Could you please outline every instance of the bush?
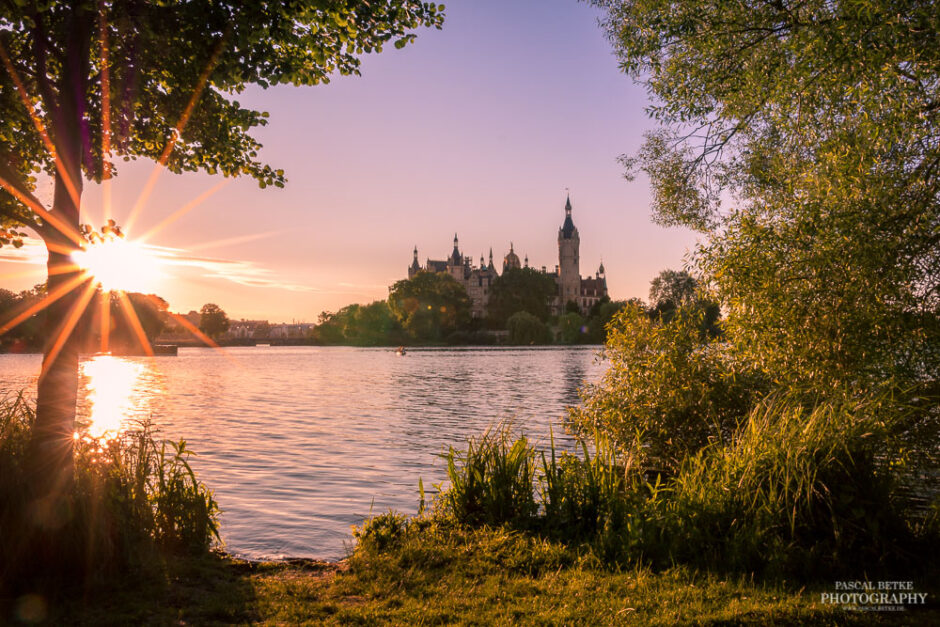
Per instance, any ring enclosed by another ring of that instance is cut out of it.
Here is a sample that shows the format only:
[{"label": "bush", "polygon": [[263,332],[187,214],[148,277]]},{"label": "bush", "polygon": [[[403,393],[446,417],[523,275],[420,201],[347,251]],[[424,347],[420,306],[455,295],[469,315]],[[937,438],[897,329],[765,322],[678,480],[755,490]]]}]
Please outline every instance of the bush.
[{"label": "bush", "polygon": [[507,322],[507,329],[509,333],[509,343],[517,345],[534,345],[550,343],[551,339],[549,329],[543,322],[533,315],[524,311],[520,311],[510,316]]},{"label": "bush", "polygon": [[148,562],[162,552],[202,553],[206,551],[213,540],[218,540],[218,507],[209,490],[198,481],[187,460],[191,453],[184,442],[157,441],[152,426],[145,423],[113,440],[101,441],[85,436],[76,438],[74,480],[54,513],[40,516],[31,494],[26,453],[35,412],[22,396],[0,401],[0,529],[0,581],[5,585],[25,584],[35,579],[83,581],[96,575],[119,571]]},{"label": "bush", "polygon": [[580,433],[603,432],[641,462],[673,473],[685,458],[711,443],[727,441],[747,414],[755,398],[759,398],[765,386],[761,378],[735,361],[727,354],[726,347],[702,328],[707,311],[693,306],[677,309],[669,323],[650,318],[641,307],[634,305],[623,309],[610,323],[605,353],[610,365],[600,384],[587,386],[581,393],[582,405],[571,409],[568,415]]},{"label": "bush", "polygon": [[892,403],[887,397],[856,399],[845,397],[806,405],[795,395],[770,396],[753,410],[747,422],[730,444],[712,446],[689,458],[671,481],[663,498],[647,502],[644,519],[657,530],[643,538],[645,557],[667,562],[675,560],[748,572],[760,571],[818,577],[828,570],[848,572],[912,559],[921,542],[937,548],[937,527],[920,525],[924,512],[913,511],[910,495],[897,488],[914,469],[903,464],[902,442],[896,436],[918,417]]},{"label": "bush", "polygon": [[[933,411],[899,406],[887,395],[859,399],[847,394],[809,403],[802,395],[773,395],[757,405],[728,442],[715,442],[687,457],[670,476],[648,471],[631,457],[619,454],[611,441],[596,433],[592,446],[581,442],[581,455],[556,454],[553,441],[536,466],[536,452],[523,436],[515,440],[504,428],[469,441],[467,452],[446,454],[452,486],[440,494],[432,515],[436,525],[448,521],[476,527],[501,525],[538,534],[587,550],[603,563],[614,566],[639,562],[665,568],[679,562],[713,570],[809,578],[838,573],[849,574],[901,565],[918,567],[918,555],[934,554],[940,547],[936,483],[917,493],[899,489],[913,477],[937,477],[937,469],[908,454],[911,428],[936,423]],[[378,526],[374,535],[399,537]],[[932,508],[923,506],[924,499],[932,499]]]}]

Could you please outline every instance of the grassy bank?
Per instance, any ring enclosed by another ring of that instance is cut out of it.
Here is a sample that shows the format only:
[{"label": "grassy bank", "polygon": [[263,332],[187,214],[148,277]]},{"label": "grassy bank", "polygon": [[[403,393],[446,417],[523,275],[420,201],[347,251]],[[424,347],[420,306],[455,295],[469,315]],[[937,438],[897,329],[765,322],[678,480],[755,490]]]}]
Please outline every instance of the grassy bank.
[{"label": "grassy bank", "polygon": [[[935,624],[940,620],[940,607],[894,613],[852,612],[820,601],[821,592],[831,592],[831,584],[757,583],[746,577],[725,577],[679,567],[656,572],[643,568],[611,570],[558,544],[503,530],[434,527],[410,531],[382,549],[366,541],[349,560],[336,564],[299,560],[293,563],[251,563],[216,554],[200,558],[172,558],[133,580],[114,580],[88,593],[57,599],[11,600],[4,608],[4,617],[31,611],[53,624],[215,624],[247,623],[294,624],[511,624],[822,624],[826,625]],[[937,590],[917,585],[936,599]]]}]

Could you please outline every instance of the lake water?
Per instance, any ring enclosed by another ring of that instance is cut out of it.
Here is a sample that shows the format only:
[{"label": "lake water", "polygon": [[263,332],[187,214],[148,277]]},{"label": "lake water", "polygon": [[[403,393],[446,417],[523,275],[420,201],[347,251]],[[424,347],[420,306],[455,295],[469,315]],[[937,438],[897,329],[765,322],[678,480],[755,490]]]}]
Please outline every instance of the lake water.
[{"label": "lake water", "polygon": [[[181,348],[177,357],[97,357],[83,360],[79,415],[97,433],[119,428],[130,419],[151,418],[166,439],[185,439],[198,456],[191,460],[201,479],[213,490],[222,510],[222,536],[228,551],[249,558],[304,556],[335,560],[344,557],[352,540],[350,529],[370,514],[393,509],[410,514],[417,510],[419,476],[427,489],[445,479],[445,465],[438,455],[450,446],[461,447],[466,439],[507,418],[541,445],[546,445],[551,427],[563,448],[572,444],[563,434],[564,407],[578,403],[577,390],[586,381],[597,381],[605,370],[596,347],[519,349],[513,348],[412,349],[402,358],[392,350],[337,347],[249,347],[224,350]],[[41,363],[40,355],[0,355],[0,393],[34,390]]]}]

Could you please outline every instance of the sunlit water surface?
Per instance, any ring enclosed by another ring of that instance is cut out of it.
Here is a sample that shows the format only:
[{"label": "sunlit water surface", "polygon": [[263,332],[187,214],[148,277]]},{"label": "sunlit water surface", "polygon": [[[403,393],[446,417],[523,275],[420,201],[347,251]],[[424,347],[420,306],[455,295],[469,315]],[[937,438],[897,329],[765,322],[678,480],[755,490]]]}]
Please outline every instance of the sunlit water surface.
[{"label": "sunlit water surface", "polygon": [[[249,558],[303,556],[336,559],[344,557],[351,542],[350,528],[371,514],[393,509],[408,513],[417,511],[419,476],[427,488],[445,479],[445,466],[438,455],[450,446],[460,447],[467,437],[507,418],[541,445],[547,444],[550,427],[563,447],[573,445],[563,434],[564,407],[577,403],[577,391],[584,381],[596,381],[604,371],[595,348],[505,349],[414,349],[403,357],[388,349],[289,347],[256,347],[215,350],[182,348],[177,357],[128,358],[103,356],[82,360],[79,416],[95,436],[118,430],[131,421],[151,418],[165,438],[182,439],[199,455],[191,460],[201,479],[212,488],[222,509],[222,536],[229,551]],[[0,355],[0,393],[33,392],[40,367],[39,355]]]}]

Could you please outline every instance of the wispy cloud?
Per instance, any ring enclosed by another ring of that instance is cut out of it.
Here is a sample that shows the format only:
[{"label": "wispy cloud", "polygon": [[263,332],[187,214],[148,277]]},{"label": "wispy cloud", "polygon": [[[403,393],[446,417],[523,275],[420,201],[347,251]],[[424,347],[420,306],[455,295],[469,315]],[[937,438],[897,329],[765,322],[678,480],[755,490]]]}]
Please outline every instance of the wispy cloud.
[{"label": "wispy cloud", "polygon": [[[177,248],[141,243],[141,248],[149,255],[158,260],[165,277],[185,280],[187,272],[195,271],[204,279],[225,281],[250,288],[276,289],[297,292],[332,294],[369,294],[386,286],[379,285],[359,285],[348,283],[339,283],[334,286],[324,287],[285,280],[278,272],[252,261],[222,258],[204,255],[196,255],[189,251]],[[8,262],[35,265],[29,272],[40,274],[44,272],[47,255],[45,247],[39,238],[25,238],[23,247],[17,249],[6,246],[0,249],[0,262]],[[265,233],[218,242],[224,244],[247,241],[270,235]],[[180,272],[172,272],[175,267]]]}]

